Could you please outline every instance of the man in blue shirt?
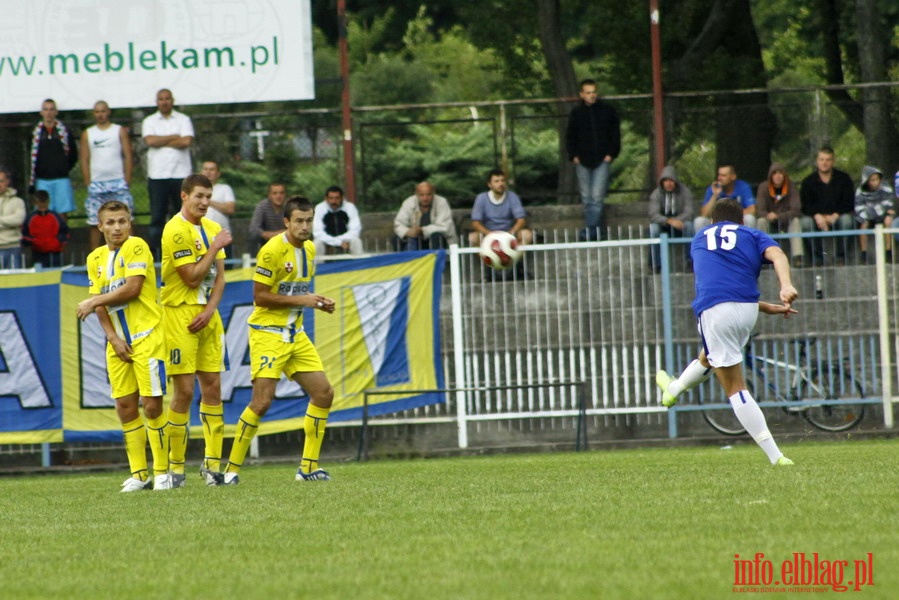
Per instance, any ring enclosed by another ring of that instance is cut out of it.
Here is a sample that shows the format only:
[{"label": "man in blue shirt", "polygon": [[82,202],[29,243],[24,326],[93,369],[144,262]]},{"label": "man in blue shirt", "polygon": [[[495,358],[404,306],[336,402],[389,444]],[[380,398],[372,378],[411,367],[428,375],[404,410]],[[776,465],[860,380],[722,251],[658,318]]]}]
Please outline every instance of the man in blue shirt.
[{"label": "man in blue shirt", "polygon": [[[759,311],[787,316],[796,312],[790,306],[799,296],[791,281],[789,261],[777,243],[766,234],[740,224],[744,209],[737,200],[720,200],[715,202],[711,212],[712,225],[698,232],[692,243],[691,254],[694,264],[696,296],[692,304],[698,323],[703,349],[698,359],[694,360],[676,380],[664,371],[657,372],[656,383],[663,391],[662,404],[667,407],[674,406],[679,394],[705,381],[713,369],[739,421],[765,453],[772,464],[780,466],[793,464],[779,449],[768,428],[764,415],[747,388],[743,372],[743,349],[756,322]],[[781,306],[759,302],[758,278],[763,264],[773,263],[780,285]]]},{"label": "man in blue shirt", "polygon": [[501,169],[493,169],[488,175],[487,183],[488,191],[478,194],[475,199],[471,217],[471,224],[474,230],[469,233],[469,242],[471,246],[476,247],[480,244],[482,237],[492,231],[506,231],[516,236],[519,244],[524,245],[531,244],[533,237],[532,231],[526,226],[526,214],[521,201],[517,194],[507,189],[506,175]]},{"label": "man in blue shirt", "polygon": [[694,220],[694,230],[698,231],[710,224],[710,215],[716,201],[720,199],[733,199],[739,201],[742,207],[743,217],[741,223],[749,227],[755,227],[756,220],[755,209],[755,195],[748,183],[737,178],[737,174],[734,165],[724,164],[718,167],[716,180],[707,188],[700,211],[700,215]]}]

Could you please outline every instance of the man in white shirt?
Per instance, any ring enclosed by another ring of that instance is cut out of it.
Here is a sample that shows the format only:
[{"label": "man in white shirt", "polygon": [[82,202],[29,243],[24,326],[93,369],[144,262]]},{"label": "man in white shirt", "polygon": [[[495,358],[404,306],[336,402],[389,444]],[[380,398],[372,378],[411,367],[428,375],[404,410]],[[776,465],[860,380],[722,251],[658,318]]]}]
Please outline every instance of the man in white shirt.
[{"label": "man in white shirt", "polygon": [[94,104],[93,113],[96,124],[83,131],[79,148],[81,169],[88,195],[85,204],[89,229],[89,241],[91,250],[101,245],[101,235],[98,226],[98,209],[106,202],[115,200],[124,203],[133,215],[133,198],[130,190],[133,162],[132,149],[127,127],[110,122],[111,111],[107,102],[100,100]]},{"label": "man in white shirt", "polygon": [[148,147],[147,157],[148,187],[150,201],[151,217],[148,240],[155,258],[160,259],[160,243],[163,228],[169,217],[181,210],[181,184],[184,178],[192,173],[190,150],[194,136],[194,129],[189,117],[173,109],[174,103],[172,92],[167,89],[162,89],[157,92],[156,99],[157,111],[144,119],[142,125],[143,140]]},{"label": "man in white shirt", "polygon": [[362,253],[361,230],[361,222],[356,205],[344,199],[343,190],[337,186],[332,186],[327,189],[324,201],[315,206],[313,224],[313,234],[317,257],[321,257],[327,254],[348,254],[357,255]]},{"label": "man in white shirt", "polygon": [[[235,212],[236,200],[232,188],[227,184],[219,182],[221,175],[217,162],[208,160],[202,163],[201,173],[207,177],[213,185],[211,198],[206,216],[220,225],[223,230],[231,231],[229,217]],[[233,242],[224,248],[227,258],[233,258]]]}]

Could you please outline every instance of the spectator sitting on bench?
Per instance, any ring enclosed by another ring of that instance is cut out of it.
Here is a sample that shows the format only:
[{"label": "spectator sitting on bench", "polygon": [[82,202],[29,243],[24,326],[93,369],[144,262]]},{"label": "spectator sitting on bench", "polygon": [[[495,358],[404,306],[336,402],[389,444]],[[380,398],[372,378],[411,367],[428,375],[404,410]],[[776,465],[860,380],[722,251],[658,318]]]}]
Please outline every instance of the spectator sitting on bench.
[{"label": "spectator sitting on bench", "polygon": [[343,189],[337,186],[331,186],[326,191],[324,201],[318,204],[314,209],[313,231],[314,243],[317,256],[323,256],[327,254],[347,254],[357,255],[362,254],[362,243],[360,237],[362,227],[358,211],[355,205],[345,199]]},{"label": "spectator sitting on bench", "polygon": [[531,244],[533,240],[533,232],[527,227],[526,214],[520,199],[514,192],[507,190],[506,175],[501,169],[494,169],[489,172],[487,180],[488,191],[478,194],[475,199],[471,217],[471,224],[474,230],[468,234],[470,246],[478,247],[483,236],[492,231],[507,231],[515,235],[521,245]]},{"label": "spectator sitting on bench", "polygon": [[[883,182],[883,173],[874,166],[863,166],[861,181],[855,195],[855,218],[861,229],[868,229],[877,224],[882,224],[887,228],[891,227],[892,222],[895,217],[894,198],[894,192],[892,188]],[[859,239],[860,245],[860,262],[865,263],[867,258],[868,235],[862,234]],[[888,235],[884,238],[887,263],[892,261],[892,235]]]},{"label": "spectator sitting on bench", "polygon": [[404,200],[394,220],[394,234],[393,243],[395,251],[408,251],[445,248],[456,241],[456,232],[451,209],[447,199],[435,194],[434,186],[426,180],[416,185],[414,194]]}]

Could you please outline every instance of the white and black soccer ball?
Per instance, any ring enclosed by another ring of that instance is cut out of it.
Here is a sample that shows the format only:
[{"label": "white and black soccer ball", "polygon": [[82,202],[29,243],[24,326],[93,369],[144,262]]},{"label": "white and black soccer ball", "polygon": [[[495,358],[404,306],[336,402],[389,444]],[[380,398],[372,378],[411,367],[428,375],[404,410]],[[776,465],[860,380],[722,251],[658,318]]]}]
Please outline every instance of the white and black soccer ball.
[{"label": "white and black soccer ball", "polygon": [[511,268],[521,259],[523,252],[519,247],[518,241],[514,235],[505,231],[493,231],[484,236],[480,245],[479,254],[485,265],[497,270],[505,270]]}]

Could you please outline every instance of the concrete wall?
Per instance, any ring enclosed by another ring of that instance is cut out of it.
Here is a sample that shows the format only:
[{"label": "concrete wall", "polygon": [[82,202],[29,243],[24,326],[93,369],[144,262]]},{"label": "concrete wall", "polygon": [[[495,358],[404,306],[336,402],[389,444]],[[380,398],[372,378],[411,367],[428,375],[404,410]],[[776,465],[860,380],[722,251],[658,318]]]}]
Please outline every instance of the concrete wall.
[{"label": "concrete wall", "polygon": [[[542,230],[570,231],[572,236],[576,236],[577,230],[583,226],[582,209],[580,205],[528,206],[529,222],[531,226]],[[390,239],[393,233],[394,212],[384,212],[366,213],[363,208],[361,215],[363,223],[363,241],[366,252],[378,253],[390,251]],[[623,227],[645,225],[647,224],[645,203],[631,204],[608,205],[606,209],[607,226],[614,232]],[[234,256],[238,257],[246,251],[255,257],[255,249],[250,241],[247,231],[250,219],[249,214],[231,219],[235,251]],[[89,251],[88,244],[88,232],[86,227],[76,227],[72,232],[67,252],[67,257],[71,256],[73,263],[82,264]],[[455,209],[454,214],[456,223],[461,235],[470,230],[467,217],[471,210]],[[144,225],[137,225],[136,234],[146,238],[148,228]]]}]

